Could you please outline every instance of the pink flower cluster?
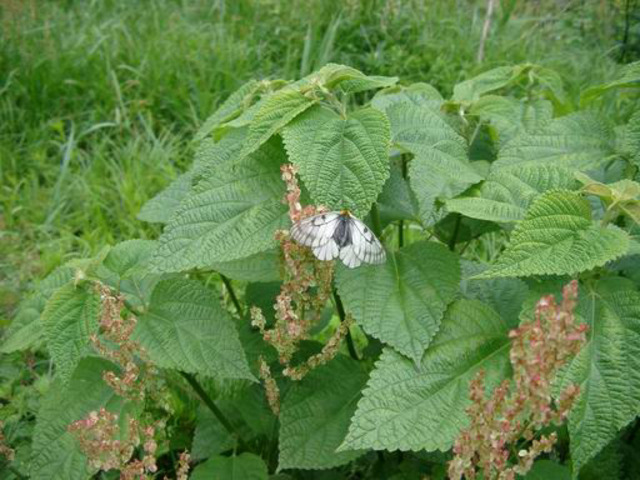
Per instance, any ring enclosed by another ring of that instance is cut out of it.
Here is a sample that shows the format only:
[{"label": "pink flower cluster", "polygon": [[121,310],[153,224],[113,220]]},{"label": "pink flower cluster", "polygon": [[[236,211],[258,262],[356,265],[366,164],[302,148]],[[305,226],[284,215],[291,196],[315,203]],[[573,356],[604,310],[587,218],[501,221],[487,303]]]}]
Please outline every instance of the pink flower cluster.
[{"label": "pink flower cluster", "polygon": [[[578,283],[574,281],[564,287],[562,304],[558,305],[553,296],[542,297],[536,306],[535,319],[510,332],[511,345],[510,359],[514,374],[513,381],[514,391],[510,381],[506,380],[494,390],[490,398],[485,398],[484,372],[480,371],[470,384],[471,403],[467,410],[471,423],[470,427],[460,433],[453,448],[454,457],[449,466],[448,472],[451,479],[478,479],[480,471],[484,479],[514,480],[516,476],[526,474],[540,454],[551,451],[557,440],[556,434],[538,435],[541,429],[553,424],[558,425],[565,421],[572,405],[579,394],[579,386],[570,384],[556,399],[552,399],[552,384],[559,369],[575,356],[586,341],[585,333],[588,326],[575,324],[574,311],[577,303]],[[521,445],[515,456],[510,453],[516,445]]]},{"label": "pink flower cluster", "polygon": [[[164,429],[164,419],[153,422],[140,421],[134,418],[129,419],[127,428],[123,431],[117,414],[102,408],[98,411],[93,411],[86,417],[73,423],[69,428],[87,457],[90,466],[97,470],[119,469],[121,480],[143,479],[157,471],[155,455],[158,447],[155,435]],[[144,406],[145,400],[149,395],[153,402],[154,408],[161,407],[168,411],[166,404],[162,397],[163,392],[157,381],[156,369],[147,358],[143,349],[132,337],[137,318],[126,311],[123,296],[113,293],[109,287],[98,283],[97,288],[101,298],[102,310],[100,321],[101,338],[94,334],[90,339],[98,352],[118,365],[121,373],[108,370],[103,373],[103,379],[112,388],[116,394],[128,400]],[[183,453],[177,471],[177,479],[187,479],[189,454]]]},{"label": "pink flower cluster", "polygon": [[282,373],[294,380],[301,380],[311,370],[325,364],[336,356],[339,350],[342,339],[346,336],[353,321],[352,316],[347,316],[344,322],[341,323],[319,353],[312,356],[305,362],[300,365],[294,366],[287,366]]},{"label": "pink flower cluster", "polygon": [[97,288],[100,294],[102,306],[100,325],[101,334],[110,342],[109,346],[105,345],[96,334],[92,335],[91,340],[97,351],[106,358],[121,366],[123,372],[119,375],[112,371],[107,371],[103,374],[103,378],[107,384],[111,386],[118,395],[132,400],[143,401],[145,393],[145,383],[142,378],[142,367],[152,371],[152,365],[147,362],[141,362],[138,357],[144,357],[144,352],[141,346],[131,338],[136,325],[137,319],[132,315],[123,315],[124,307],[124,296],[113,294],[108,286],[99,283]]},{"label": "pink flower cluster", "polygon": [[[113,469],[120,470],[122,480],[145,479],[147,473],[151,474],[157,471],[155,456],[157,445],[154,439],[155,430],[153,426],[142,427],[137,420],[133,418],[129,419],[127,431],[123,436],[120,428],[118,415],[102,408],[98,411],[93,411],[84,419],[76,421],[69,427],[69,431],[74,435],[81,448],[87,455],[90,468],[107,471]],[[142,446],[142,459],[132,458],[135,451],[138,446]]]},{"label": "pink flower cluster", "polygon": [[178,467],[176,473],[176,480],[188,480],[188,475],[190,468],[190,454],[184,450],[180,455],[178,462]]},{"label": "pink flower cluster", "polygon": [[263,357],[261,355],[258,362],[260,362],[259,369],[259,377],[263,380],[265,387],[267,402],[274,415],[278,416],[280,411],[280,392],[277,384],[271,373],[270,367]]}]

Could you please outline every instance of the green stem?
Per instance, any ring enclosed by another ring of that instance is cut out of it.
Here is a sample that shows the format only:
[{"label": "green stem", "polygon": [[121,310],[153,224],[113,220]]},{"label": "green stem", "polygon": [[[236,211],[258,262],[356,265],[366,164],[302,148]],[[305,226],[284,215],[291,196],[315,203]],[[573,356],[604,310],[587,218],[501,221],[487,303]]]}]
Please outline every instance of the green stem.
[{"label": "green stem", "polygon": [[277,419],[274,419],[271,435],[269,439],[270,442],[268,456],[268,466],[270,471],[274,471],[277,470],[277,461],[278,445],[277,436],[279,423]]},{"label": "green stem", "polygon": [[460,214],[456,213],[456,218],[454,228],[454,230],[450,239],[449,240],[448,246],[450,251],[455,251],[455,247],[460,227],[462,219],[462,217]]},{"label": "green stem", "polygon": [[[340,298],[335,288],[333,292],[333,296],[335,303],[337,312],[341,322],[344,323],[346,318],[344,307]],[[346,337],[348,350],[351,357],[355,360],[359,360],[359,359],[351,333],[349,328]]]},{"label": "green stem", "polygon": [[381,224],[379,210],[378,211],[377,203],[374,202],[371,208],[372,229],[375,235],[380,239],[382,231]]},{"label": "green stem", "polygon": [[243,317],[243,310],[241,305],[238,299],[232,286],[231,281],[227,277],[220,273],[220,276],[223,282],[236,309],[240,317]]},{"label": "green stem", "polygon": [[[407,170],[408,155],[403,153],[400,157],[400,163],[402,176],[405,181],[408,173]],[[400,220],[398,226],[398,244],[400,248],[404,246],[404,220]]]},{"label": "green stem", "polygon": [[240,440],[239,436],[232,425],[221,410],[217,406],[208,394],[192,374],[180,371],[180,373],[193,389],[198,396],[214,415],[227,431],[230,435],[238,440]]}]

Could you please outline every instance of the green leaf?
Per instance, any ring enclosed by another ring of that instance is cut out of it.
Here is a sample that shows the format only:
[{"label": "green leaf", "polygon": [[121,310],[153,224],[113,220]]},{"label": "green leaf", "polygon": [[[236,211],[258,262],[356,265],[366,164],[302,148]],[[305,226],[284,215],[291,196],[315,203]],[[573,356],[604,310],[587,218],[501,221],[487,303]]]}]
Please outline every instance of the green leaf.
[{"label": "green leaf", "polygon": [[340,81],[339,88],[345,93],[351,94],[370,90],[384,88],[392,86],[397,83],[399,77],[373,76],[363,76]]},{"label": "green leaf", "polygon": [[556,71],[544,67],[536,66],[530,73],[531,80],[535,80],[542,88],[544,96],[548,98],[554,102],[554,104],[562,109],[566,109],[568,101],[567,94],[562,77]]},{"label": "green leaf", "polygon": [[[237,323],[237,327],[241,343],[245,352],[250,369],[255,376],[259,376],[259,369],[260,365],[259,358],[262,357],[269,363],[277,362],[278,354],[275,348],[264,340],[263,336],[256,329],[251,326],[251,320],[248,314],[246,317]],[[268,309],[263,310],[266,318],[272,321],[273,317],[273,306],[275,302],[269,305]],[[254,303],[247,298],[247,304],[253,307]]]},{"label": "green leaf", "polygon": [[401,353],[418,362],[438,330],[447,306],[455,297],[460,279],[460,268],[457,256],[442,245],[434,242],[420,241],[394,252],[388,252],[387,262],[381,266],[366,265],[356,269],[339,268],[336,277],[336,284],[346,310],[353,315],[357,323],[369,334],[393,347]]},{"label": "green leaf", "polygon": [[41,316],[47,301],[53,293],[73,279],[74,269],[66,265],[58,267],[50,274],[37,284],[33,296],[22,300],[18,306],[16,313],[11,323],[5,330],[0,347],[0,353],[11,353],[40,347],[43,341],[44,330]]},{"label": "green leaf", "polygon": [[267,467],[263,460],[258,456],[251,453],[243,453],[239,455],[230,457],[217,456],[212,457],[202,464],[197,466],[190,477],[190,480],[209,480],[213,479],[220,480],[269,480]]},{"label": "green leaf", "polygon": [[10,324],[5,330],[0,347],[0,352],[5,354],[37,348],[41,346],[43,339],[43,324],[41,318],[41,314],[46,304],[46,300],[40,295],[37,294],[32,297],[22,300],[19,304],[15,315]]},{"label": "green leaf", "polygon": [[58,267],[40,282],[36,285],[36,294],[46,300],[61,287],[65,285],[74,278],[75,269],[67,264]]},{"label": "green leaf", "polygon": [[156,247],[156,242],[152,240],[135,239],[122,242],[114,246],[108,253],[103,262],[103,266],[115,274],[121,279],[128,278],[139,272],[143,273],[146,262],[150,259],[153,252]]},{"label": "green leaf", "polygon": [[0,353],[10,353],[27,350],[34,348],[40,345],[42,338],[42,330],[43,326],[40,317],[40,311],[37,304],[34,306],[34,302],[31,298],[30,301],[22,303],[18,312],[11,325],[11,331],[7,331],[0,346]]},{"label": "green leaf", "polygon": [[[269,443],[277,441],[277,428],[278,418],[274,415],[269,406],[266,398],[264,386],[258,383],[254,383],[246,386],[235,398],[229,399],[230,407],[233,407],[233,413],[242,421],[247,425],[247,433],[241,433],[242,437],[251,439],[258,438]],[[284,387],[280,393],[288,391]],[[267,357],[266,361],[270,361]]]},{"label": "green leaf", "polygon": [[168,279],[158,283],[152,294],[149,310],[139,318],[134,336],[145,349],[153,363],[162,368],[176,369],[192,373],[198,373],[219,378],[237,378],[254,380],[249,368],[233,321],[221,306],[216,293],[193,280],[183,279]]},{"label": "green leaf", "polygon": [[577,312],[589,324],[588,342],[563,372],[559,376],[558,391],[570,384],[580,385],[580,395],[569,413],[569,430],[574,479],[582,467],[613,439],[619,430],[632,421],[640,412],[640,295],[630,281],[620,278],[608,278],[586,286],[587,292],[582,292]]},{"label": "green leaf", "polygon": [[410,106],[400,103],[390,107],[387,111],[391,125],[392,140],[395,145],[415,155],[409,164],[410,185],[416,195],[420,209],[420,216],[425,224],[430,224],[435,200],[439,198],[449,198],[461,193],[471,185],[483,179],[468,163],[466,141],[447,122],[440,112],[423,106]]},{"label": "green leaf", "polygon": [[388,87],[395,85],[398,81],[398,77],[372,76],[368,76],[356,69],[348,66],[337,64],[329,63],[307,77],[300,82],[303,85],[308,85],[313,87],[316,85],[332,90],[340,90],[345,93],[356,93],[364,91]]},{"label": "green leaf", "polygon": [[210,410],[203,405],[198,408],[195,432],[190,453],[194,461],[205,459],[231,449],[235,444],[235,440],[223,426]]},{"label": "green leaf", "polygon": [[220,141],[216,142],[211,139],[206,139],[199,144],[196,151],[193,166],[187,171],[174,180],[168,187],[144,204],[137,216],[139,220],[151,223],[168,223],[183,201],[193,189],[203,172],[208,168],[218,167],[235,159],[244,145],[247,129],[232,129]]},{"label": "green leaf", "polygon": [[443,244],[449,245],[455,240],[455,244],[466,243],[472,240],[477,239],[487,233],[500,230],[499,225],[495,223],[461,216],[454,213],[444,216],[432,227],[434,236]]},{"label": "green leaf", "polygon": [[230,120],[238,115],[249,106],[256,94],[260,90],[260,85],[257,81],[252,79],[244,84],[227,98],[220,106],[203,124],[195,135],[194,140],[199,141],[210,135],[217,126]]},{"label": "green leaf", "polygon": [[191,190],[194,173],[190,170],[180,175],[174,180],[163,190],[146,202],[142,207],[136,218],[139,220],[150,223],[167,223],[178,208],[181,202]]},{"label": "green leaf", "polygon": [[[465,260],[461,260],[462,272],[461,290],[464,297],[481,301],[487,304],[497,311],[510,327],[517,327],[519,323],[519,315],[523,307],[523,302],[529,298],[529,289],[525,281],[515,278],[506,278],[484,279],[470,278],[486,270],[487,265]],[[535,296],[536,303],[543,294]],[[535,310],[532,305],[531,311]]]},{"label": "green leaf", "polygon": [[183,202],[159,239],[160,244],[154,257],[154,266],[157,271],[181,271],[197,268],[210,268],[216,263],[242,259],[276,246],[274,234],[277,229],[285,227],[288,223],[287,208],[282,202],[286,188],[280,177],[280,166],[285,157],[280,140],[274,139],[249,156],[231,164],[225,164],[207,171],[194,189]]},{"label": "green leaf", "polygon": [[566,191],[551,191],[536,199],[527,212],[525,219],[516,226],[505,250],[489,270],[479,276],[481,278],[540,275],[571,275],[598,267],[626,253],[629,245],[629,237],[625,232],[615,227],[601,227],[594,224],[591,218],[591,208],[589,202],[577,194]]},{"label": "green leaf", "polygon": [[326,108],[318,106],[306,112],[284,129],[283,134],[286,147],[291,161],[300,168],[300,175],[314,202],[336,210],[347,208],[351,210],[358,216],[364,216],[381,191],[384,184],[389,175],[389,163],[388,154],[390,133],[388,120],[384,114],[371,108],[362,109],[351,114],[346,119]]},{"label": "green leaf", "polygon": [[41,401],[33,438],[30,471],[30,478],[34,480],[84,480],[90,477],[90,472],[85,455],[81,452],[77,443],[68,429],[73,422],[84,418],[92,411],[96,411],[103,407],[110,411],[119,414],[122,420],[126,421],[124,406],[121,397],[116,396],[112,389],[103,382],[102,376],[105,371],[114,370],[115,366],[106,360],[94,357],[82,359],[66,387],[60,380],[55,380]]},{"label": "green leaf", "polygon": [[571,480],[571,471],[567,466],[559,464],[550,460],[542,459],[536,461],[530,471],[524,476],[525,480]]},{"label": "green leaf", "polygon": [[520,78],[531,70],[533,66],[528,64],[520,65],[500,67],[484,72],[477,76],[459,83],[454,86],[452,100],[456,102],[475,102],[484,94],[506,87],[514,83]]},{"label": "green leaf", "polygon": [[243,281],[260,282],[266,282],[279,281],[281,278],[280,274],[281,268],[281,258],[282,254],[280,249],[275,248],[240,259],[224,262],[212,263],[210,267],[231,279]]},{"label": "green leaf", "polygon": [[81,358],[91,352],[90,336],[98,332],[99,318],[101,308],[99,294],[87,286],[75,286],[70,283],[56,291],[49,300],[42,315],[42,319],[48,348],[57,369],[57,373],[63,381],[67,381]]},{"label": "green leaf", "polygon": [[371,101],[371,106],[379,110],[385,111],[390,107],[398,103],[407,105],[422,106],[435,109],[439,109],[444,100],[442,96],[437,89],[430,85],[425,83],[415,83],[405,87],[397,86],[385,89],[378,92]]},{"label": "green leaf", "polygon": [[631,160],[635,164],[638,169],[640,169],[640,108],[638,108],[631,117],[625,128],[623,140],[623,152],[627,154]]},{"label": "green leaf", "polygon": [[615,136],[613,128],[604,118],[591,111],[584,111],[553,119],[546,127],[532,132],[523,132],[503,145],[498,154],[498,158],[494,165],[500,167],[534,163],[538,164],[545,163],[581,170],[593,170],[611,161],[614,156]]},{"label": "green leaf", "polygon": [[534,132],[542,128],[552,120],[553,114],[553,105],[549,101],[541,99],[532,101],[526,101],[509,97],[487,95],[478,100],[470,109],[470,113],[485,121],[489,121],[497,133],[500,145],[523,132]]},{"label": "green leaf", "polygon": [[255,151],[296,117],[315,104],[319,100],[304,95],[297,90],[290,87],[285,87],[266,98],[250,124],[249,131],[241,156],[245,156]]},{"label": "green leaf", "polygon": [[486,180],[479,187],[467,195],[446,201],[447,210],[460,213],[468,217],[495,222],[508,223],[522,220],[532,201],[541,194],[549,190],[558,189],[572,190],[577,187],[572,170],[562,167],[546,164],[526,164],[504,169],[493,169]]},{"label": "green leaf", "polygon": [[367,372],[355,361],[339,354],[333,361],[309,373],[302,381],[293,383],[282,402],[280,417],[280,453],[278,470],[291,468],[302,469],[323,469],[336,467],[347,463],[365,453],[361,451],[348,451],[335,453],[346,435],[349,423],[368,377]]},{"label": "green leaf", "polygon": [[276,311],[274,308],[277,296],[280,294],[282,286],[281,282],[272,282],[268,283],[250,283],[246,286],[244,298],[246,304],[252,307],[255,306],[261,309],[267,322],[270,323],[275,322],[275,315]]},{"label": "green leaf", "polygon": [[150,273],[151,260],[158,245],[157,241],[136,239],[122,242],[116,245],[109,251],[102,264],[96,270],[95,275],[100,281],[114,290],[124,295],[126,301],[130,307],[145,309],[150,299],[151,294],[155,286],[162,276]]},{"label": "green leaf", "polygon": [[469,424],[465,409],[468,405],[468,384],[479,369],[485,370],[488,388],[495,386],[510,373],[508,328],[506,324],[493,309],[478,301],[460,300],[451,305],[443,319],[441,329],[418,365],[389,348],[385,349],[373,372],[358,406],[342,448],[370,448],[378,450],[446,450],[451,447],[460,430]]},{"label": "green leaf", "polygon": [[[622,471],[624,460],[625,449],[633,447],[620,440],[620,434],[606,446],[579,471],[579,480],[600,480],[605,478],[608,480],[617,480],[623,478],[630,478],[622,475]],[[628,467],[629,471],[633,471]]]},{"label": "green leaf", "polygon": [[379,196],[377,202],[382,228],[394,221],[401,220],[410,220],[419,221],[418,205],[415,196],[410,188],[408,181],[404,177],[401,162],[404,160],[399,156],[391,157],[390,175]]},{"label": "green leaf", "polygon": [[597,181],[584,174],[577,172],[576,177],[583,185],[582,192],[591,195],[597,196],[607,208],[606,215],[614,215],[608,218],[614,218],[620,213],[627,215],[636,223],[640,224],[640,183],[627,179],[623,179],[609,184],[605,184]]},{"label": "green leaf", "polygon": [[583,106],[598,98],[605,93],[613,89],[620,88],[640,87],[640,60],[623,66],[612,81],[586,89],[581,93],[580,102],[581,106]]}]

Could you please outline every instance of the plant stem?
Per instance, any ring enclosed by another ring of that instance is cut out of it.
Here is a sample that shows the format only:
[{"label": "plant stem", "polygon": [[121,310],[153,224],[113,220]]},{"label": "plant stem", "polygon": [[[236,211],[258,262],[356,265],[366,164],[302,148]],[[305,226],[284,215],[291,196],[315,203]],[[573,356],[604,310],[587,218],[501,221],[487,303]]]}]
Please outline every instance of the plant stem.
[{"label": "plant stem", "polygon": [[621,47],[619,62],[624,62],[625,61],[628,48],[628,44],[630,25],[630,12],[631,0],[626,0],[625,5],[625,13],[624,30],[622,42],[622,49]]},{"label": "plant stem", "polygon": [[[407,167],[408,155],[403,153],[400,157],[400,165],[401,169],[402,177],[405,181],[407,178]],[[400,248],[404,246],[404,220],[400,220],[398,227],[398,244]]]},{"label": "plant stem", "polygon": [[208,394],[192,374],[180,371],[180,373],[186,380],[198,396],[214,415],[227,431],[230,435],[238,440],[240,440],[239,436],[232,425],[221,410],[216,405]]},{"label": "plant stem", "polygon": [[268,466],[270,471],[274,471],[277,470],[277,463],[278,443],[277,436],[279,423],[277,419],[274,419],[271,435],[269,438],[270,444],[268,447]]},{"label": "plant stem", "polygon": [[373,202],[371,209],[372,228],[375,235],[380,238],[382,232],[380,218],[379,209],[378,211],[377,203]]},{"label": "plant stem", "polygon": [[456,217],[454,228],[454,230],[450,239],[449,240],[448,247],[450,251],[455,251],[455,247],[462,219],[461,215],[457,213],[456,214],[455,213]]},{"label": "plant stem", "polygon": [[243,310],[239,301],[232,286],[231,281],[227,277],[220,273],[220,276],[223,282],[236,309],[240,317],[243,317]]},{"label": "plant stem", "polygon": [[[341,322],[344,323],[346,317],[344,307],[338,294],[334,288],[333,292],[333,296],[335,303],[337,311],[339,317]],[[346,336],[347,344],[350,355],[354,360],[359,360],[359,359],[351,333],[349,328]]]},{"label": "plant stem", "polygon": [[495,0],[487,0],[487,9],[484,23],[482,31],[482,35],[480,41],[476,59],[477,63],[481,63],[484,59],[485,43],[487,39],[490,29]]}]

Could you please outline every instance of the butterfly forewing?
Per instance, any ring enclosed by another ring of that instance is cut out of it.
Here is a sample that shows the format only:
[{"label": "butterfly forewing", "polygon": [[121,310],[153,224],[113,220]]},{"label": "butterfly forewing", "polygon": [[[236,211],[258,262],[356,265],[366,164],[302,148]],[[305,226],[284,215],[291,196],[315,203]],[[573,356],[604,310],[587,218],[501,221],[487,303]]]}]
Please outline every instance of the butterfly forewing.
[{"label": "butterfly forewing", "polygon": [[315,248],[322,246],[332,239],[334,232],[339,220],[340,215],[336,212],[328,212],[330,213],[316,215],[299,221],[293,225],[290,232],[293,239],[297,242],[303,245]]},{"label": "butterfly forewing", "polygon": [[347,213],[329,212],[304,219],[294,224],[291,230],[291,236],[297,242],[303,245],[311,247],[315,256],[321,260],[330,260],[339,257],[347,267],[354,268],[364,263],[376,264],[383,263],[387,257],[380,242],[364,223]]}]

